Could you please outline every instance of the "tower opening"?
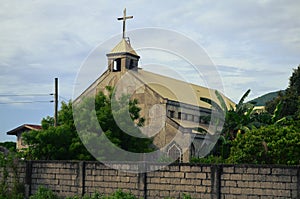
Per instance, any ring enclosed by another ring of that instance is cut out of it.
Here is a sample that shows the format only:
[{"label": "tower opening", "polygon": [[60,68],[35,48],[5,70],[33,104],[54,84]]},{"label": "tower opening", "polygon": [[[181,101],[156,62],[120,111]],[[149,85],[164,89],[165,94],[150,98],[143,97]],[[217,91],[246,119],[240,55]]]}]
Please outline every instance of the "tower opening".
[{"label": "tower opening", "polygon": [[117,59],[115,59],[113,63],[113,72],[116,72],[121,71],[121,59],[119,58]]}]

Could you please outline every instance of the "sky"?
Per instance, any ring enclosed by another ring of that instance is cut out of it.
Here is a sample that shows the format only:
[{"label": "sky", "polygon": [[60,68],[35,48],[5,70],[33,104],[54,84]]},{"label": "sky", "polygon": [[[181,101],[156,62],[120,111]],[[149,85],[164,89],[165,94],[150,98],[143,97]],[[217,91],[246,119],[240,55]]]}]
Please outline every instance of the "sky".
[{"label": "sky", "polygon": [[[147,28],[154,28],[170,30],[185,36],[201,46],[215,65],[222,82],[225,94],[236,103],[247,89],[251,89],[249,100],[269,92],[285,89],[288,85],[288,79],[293,71],[300,63],[299,59],[300,51],[300,22],[299,17],[300,1],[286,0],[251,0],[240,1],[236,0],[220,1],[199,0],[195,1],[148,1],[144,0],[122,1],[81,0],[75,1],[68,0],[60,1],[46,0],[42,1],[32,0],[19,1],[15,0],[2,0],[0,10],[0,119],[0,142],[16,140],[15,136],[7,136],[6,132],[25,123],[40,124],[42,118],[54,115],[54,104],[49,102],[54,98],[50,94],[54,92],[54,77],[59,78],[59,102],[66,101],[72,99],[76,78],[82,64],[95,48],[112,38],[121,37],[122,25],[116,18],[122,16],[126,6],[128,15],[134,15],[133,19],[127,21],[126,30],[131,31]],[[145,64],[149,53],[140,51],[141,61]],[[130,38],[133,47],[139,45],[140,38],[135,40],[134,33]],[[164,56],[157,55],[165,65]],[[94,74],[91,80],[102,73]],[[144,67],[151,71],[151,67]],[[29,102],[27,103],[13,103],[15,102]],[[161,39],[158,35],[157,42]],[[153,57],[156,53],[150,53]]]}]

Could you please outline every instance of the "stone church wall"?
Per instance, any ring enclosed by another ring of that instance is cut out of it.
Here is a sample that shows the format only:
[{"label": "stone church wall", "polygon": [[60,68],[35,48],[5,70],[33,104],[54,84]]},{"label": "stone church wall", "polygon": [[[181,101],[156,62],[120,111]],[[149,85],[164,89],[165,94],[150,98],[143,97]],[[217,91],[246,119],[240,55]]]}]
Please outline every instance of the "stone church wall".
[{"label": "stone church wall", "polygon": [[[126,191],[130,191],[136,196],[150,199],[155,198],[168,198],[166,197],[181,198],[183,193],[188,194],[194,198],[223,198],[221,199],[231,198],[300,198],[300,166],[238,165],[206,165],[178,164],[170,165],[160,170],[147,173],[129,173],[112,169],[98,162],[47,161],[18,162],[18,177],[21,182],[25,184],[27,195],[35,193],[39,186],[43,186],[51,189],[60,196],[88,195],[96,191],[103,194],[110,194],[119,189]],[[137,167],[136,165],[128,163],[118,165],[124,170]],[[11,171],[6,183],[11,186],[14,180]],[[0,170],[0,179],[3,180],[3,170]],[[148,167],[154,168],[158,165],[151,165],[147,164]]]}]

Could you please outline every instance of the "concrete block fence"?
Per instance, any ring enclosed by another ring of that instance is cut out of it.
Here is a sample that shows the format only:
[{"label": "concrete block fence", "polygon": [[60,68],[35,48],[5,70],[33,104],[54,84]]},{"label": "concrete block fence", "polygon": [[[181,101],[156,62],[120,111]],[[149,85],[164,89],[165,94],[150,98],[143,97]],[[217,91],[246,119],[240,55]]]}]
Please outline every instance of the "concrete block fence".
[{"label": "concrete block fence", "polygon": [[[182,197],[183,193],[188,194],[193,198],[207,198],[226,199],[243,198],[247,199],[268,198],[300,198],[300,166],[253,165],[231,165],[197,164],[175,164],[167,166],[160,170],[146,173],[139,173],[125,172],[126,169],[136,168],[138,172],[138,165],[131,163],[116,163],[122,170],[116,170],[106,166],[99,162],[58,161],[27,161],[18,163],[18,177],[20,182],[24,183],[27,197],[36,192],[39,186],[43,186],[52,190],[60,196],[88,195],[97,192],[108,195],[119,189],[130,192],[139,197],[147,199],[158,198],[178,198]],[[14,179],[11,171],[6,183],[12,186]],[[0,180],[3,180],[3,172],[0,170]],[[153,164],[145,164],[146,166],[153,167],[158,166]]]}]

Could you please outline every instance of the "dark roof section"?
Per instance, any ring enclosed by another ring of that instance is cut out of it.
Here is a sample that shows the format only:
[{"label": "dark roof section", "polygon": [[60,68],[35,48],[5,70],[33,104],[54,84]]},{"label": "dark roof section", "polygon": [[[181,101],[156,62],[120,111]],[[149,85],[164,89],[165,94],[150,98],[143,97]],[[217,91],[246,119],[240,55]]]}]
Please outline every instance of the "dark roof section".
[{"label": "dark roof section", "polygon": [[28,131],[33,130],[41,130],[42,128],[42,126],[40,125],[28,124],[24,124],[11,130],[6,133],[8,135],[16,135],[20,132]]}]

